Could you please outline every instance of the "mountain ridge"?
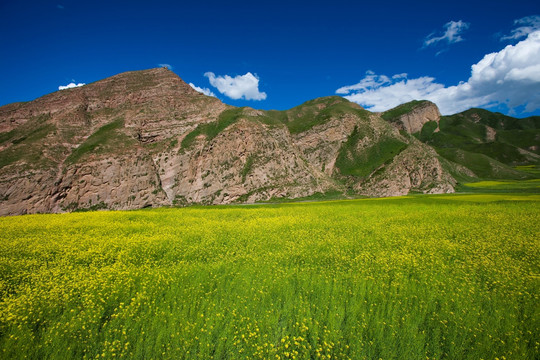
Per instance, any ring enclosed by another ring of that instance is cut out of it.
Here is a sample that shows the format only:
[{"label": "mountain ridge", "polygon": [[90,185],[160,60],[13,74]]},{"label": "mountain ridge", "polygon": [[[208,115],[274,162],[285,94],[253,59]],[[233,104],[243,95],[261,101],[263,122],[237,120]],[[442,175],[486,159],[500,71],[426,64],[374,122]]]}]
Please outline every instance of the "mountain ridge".
[{"label": "mountain ridge", "polygon": [[[340,193],[346,196],[390,196],[411,193],[452,193],[460,179],[497,175],[495,171],[478,174],[462,160],[460,151],[466,151],[495,165],[516,177],[528,175],[510,167],[537,162],[540,121],[528,117],[521,129],[507,117],[465,114],[464,119],[441,116],[435,104],[425,101],[409,103],[380,114],[370,112],[338,95],[314,99],[288,110],[258,110],[247,107],[237,108],[197,92],[170,70],[157,68],[119,74],[81,87],[57,91],[30,102],[10,104],[0,107],[0,215],[71,211],[85,209],[132,209],[152,206],[229,203],[266,201],[276,198],[301,198],[323,193]],[[491,159],[497,146],[515,150],[510,158]],[[490,132],[490,137],[471,145],[474,132]],[[465,130],[456,134],[451,125],[460,121]],[[445,138],[451,139],[454,147],[442,146]],[[526,132],[528,139],[514,139]]]}]

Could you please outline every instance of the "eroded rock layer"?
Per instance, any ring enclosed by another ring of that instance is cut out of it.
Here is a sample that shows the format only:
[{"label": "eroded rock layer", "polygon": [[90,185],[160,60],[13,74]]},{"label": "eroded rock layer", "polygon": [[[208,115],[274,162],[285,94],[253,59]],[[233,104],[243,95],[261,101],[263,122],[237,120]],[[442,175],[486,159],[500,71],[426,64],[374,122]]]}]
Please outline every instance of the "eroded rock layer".
[{"label": "eroded rock layer", "polygon": [[[86,209],[131,209],[170,205],[248,203],[283,198],[301,198],[323,193],[340,193],[345,195],[390,196],[407,194],[411,192],[434,193],[453,192],[459,176],[474,177],[474,172],[454,162],[444,151],[434,150],[428,143],[439,139],[440,114],[434,103],[415,102],[382,114],[371,113],[338,96],[315,99],[287,111],[266,111],[231,107],[214,98],[200,94],[167,69],[161,68],[125,73],[77,88],[58,91],[27,103],[17,103],[0,107],[0,215],[72,211]],[[495,123],[491,123],[482,130],[485,141],[495,141],[501,132]],[[538,156],[531,149],[520,151],[531,159]]]}]

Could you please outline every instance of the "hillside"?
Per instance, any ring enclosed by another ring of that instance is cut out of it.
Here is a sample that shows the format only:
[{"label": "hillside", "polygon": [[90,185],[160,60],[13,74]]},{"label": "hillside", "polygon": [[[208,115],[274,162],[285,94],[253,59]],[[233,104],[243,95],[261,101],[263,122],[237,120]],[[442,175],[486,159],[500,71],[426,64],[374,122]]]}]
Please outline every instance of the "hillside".
[{"label": "hillside", "polygon": [[[417,121],[416,131],[412,132],[418,139],[435,149],[440,156],[450,161],[466,167],[474,173],[474,177],[486,179],[526,179],[531,177],[531,173],[516,170],[528,166],[540,166],[540,117],[536,116],[522,119],[518,119],[498,113],[494,113],[483,109],[471,109],[460,113],[449,116],[440,116],[431,120]],[[382,114],[382,117],[393,123],[399,123],[404,116],[410,116],[420,112],[428,106],[437,107],[433,104],[425,101],[408,103],[399,106]]]},{"label": "hillside", "polygon": [[333,194],[344,196],[391,196],[411,193],[441,193],[454,192],[459,180],[477,178],[523,178],[531,175],[511,168],[517,165],[539,164],[538,117],[521,120],[476,112],[442,118],[435,105],[424,101],[406,104],[383,114],[372,113],[338,96],[315,99],[285,111],[267,111],[227,106],[217,99],[198,93],[172,72],[164,68],[123,73],[82,87],[59,91],[26,103],[17,103],[0,107],[0,215],[71,211],[89,209],[131,209],[169,205],[248,203],[272,200],[317,197]]}]

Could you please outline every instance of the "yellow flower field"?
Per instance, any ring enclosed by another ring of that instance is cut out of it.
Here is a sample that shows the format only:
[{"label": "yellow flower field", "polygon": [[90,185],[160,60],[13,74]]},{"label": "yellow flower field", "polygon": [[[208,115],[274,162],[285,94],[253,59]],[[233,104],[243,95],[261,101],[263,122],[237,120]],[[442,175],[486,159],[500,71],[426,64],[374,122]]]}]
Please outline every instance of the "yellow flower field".
[{"label": "yellow flower field", "polygon": [[358,200],[274,205],[172,208],[119,212],[100,212],[25,216],[0,218],[0,359],[107,359],[121,357],[135,359],[533,359],[540,357],[540,280],[540,203],[538,197],[475,194],[454,196],[422,196],[380,200]]}]

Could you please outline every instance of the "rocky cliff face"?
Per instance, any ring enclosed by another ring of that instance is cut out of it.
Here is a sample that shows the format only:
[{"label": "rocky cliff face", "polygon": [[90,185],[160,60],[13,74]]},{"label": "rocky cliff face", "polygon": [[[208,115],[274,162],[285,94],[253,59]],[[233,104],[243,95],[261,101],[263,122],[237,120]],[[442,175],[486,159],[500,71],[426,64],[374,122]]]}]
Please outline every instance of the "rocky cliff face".
[{"label": "rocky cliff face", "polygon": [[164,205],[168,205],[167,197],[161,186],[156,166],[149,155],[138,149],[120,156],[103,158],[93,160],[79,164],[66,167],[59,184],[55,188],[51,206],[53,212],[67,211],[82,208],[99,209],[103,208],[118,209],[130,209]]},{"label": "rocky cliff face", "polygon": [[[328,97],[314,100],[287,111],[263,111],[246,108],[233,108],[195,91],[169,70],[161,68],[122,74],[78,88],[59,91],[27,103],[19,103],[0,107],[0,215],[71,211],[83,209],[133,209],[151,206],[251,202],[276,198],[297,198],[330,191],[375,196],[402,195],[410,191],[431,192],[452,192],[455,181],[440,163],[437,153],[411,136],[403,135],[377,114],[373,114],[340,97]],[[412,133],[428,121],[437,121],[438,109],[425,104],[400,117],[398,127]]]},{"label": "rocky cliff face", "polygon": [[423,100],[425,101],[414,101],[401,105],[382,114],[382,117],[394,124],[398,129],[403,130],[410,134],[419,133],[427,122],[436,122],[435,131],[438,131],[438,127],[441,116],[438,108],[433,102]]},{"label": "rocky cliff face", "polygon": [[378,196],[383,197],[389,196],[406,195],[411,192],[429,194],[452,193],[457,182],[444,168],[435,151],[431,148],[418,141],[412,140],[409,146],[399,154],[393,158],[391,162],[372,174],[364,181],[356,185],[355,189],[358,193],[372,197]]},{"label": "rocky cliff face", "polygon": [[285,126],[272,126],[240,114],[237,121],[210,140],[201,135],[189,148],[184,149],[180,146],[165,153],[160,153],[156,159],[162,184],[172,204],[200,203],[205,204],[223,204],[235,202],[251,202],[283,197],[291,198],[310,195],[317,191],[322,192],[334,187],[332,182],[323,174],[303,159],[300,152],[294,147],[292,139]]},{"label": "rocky cliff face", "polygon": [[165,204],[166,200],[150,155],[145,147],[192,130],[200,124],[214,121],[227,106],[216,99],[200,94],[167,69],[160,68],[150,70],[124,73],[78,88],[63,90],[45,96],[28,103],[19,103],[0,107],[0,215],[71,210],[83,208],[109,208],[122,209]]}]

